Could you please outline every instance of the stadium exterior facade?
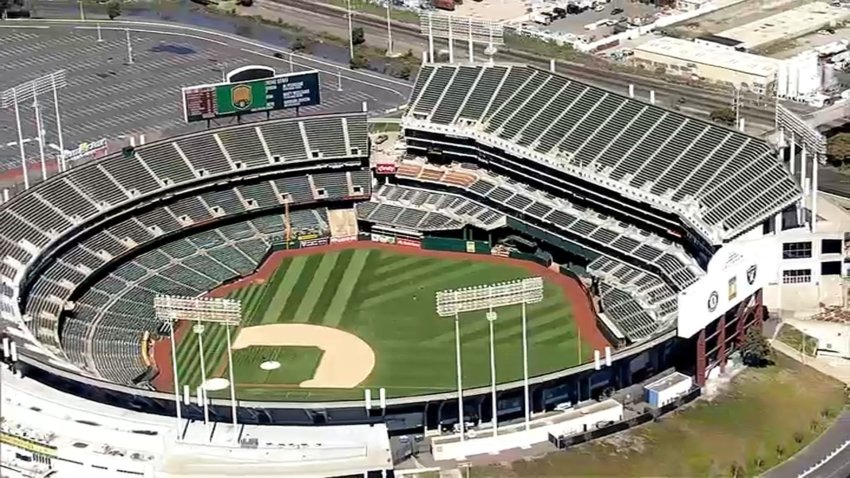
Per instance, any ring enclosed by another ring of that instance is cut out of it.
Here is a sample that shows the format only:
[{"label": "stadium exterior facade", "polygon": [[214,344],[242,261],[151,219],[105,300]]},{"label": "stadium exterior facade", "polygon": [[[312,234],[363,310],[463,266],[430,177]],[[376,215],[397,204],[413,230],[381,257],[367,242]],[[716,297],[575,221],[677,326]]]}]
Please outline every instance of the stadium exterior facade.
[{"label": "stadium exterior facade", "polygon": [[[129,385],[147,383],[144,366],[130,374],[121,360],[133,339],[160,326],[143,302],[156,293],[198,294],[233,277],[198,274],[210,252],[227,248],[215,260],[236,276],[249,273],[284,232],[279,217],[283,205],[304,213],[299,227],[308,233],[322,223],[321,208],[354,206],[363,225],[402,235],[467,227],[491,230],[502,226],[539,242],[541,250],[591,279],[589,288],[599,300],[599,325],[617,346],[610,367],[591,363],[532,379],[533,411],[605,395],[673,367],[696,375],[700,385],[714,366],[722,368],[747,328],[763,320],[762,289],[775,273],[756,247],[734,241],[798,202],[801,192],[770,147],[756,138],[592,87],[546,71],[515,65],[424,65],[402,124],[408,153],[417,158],[398,161],[396,173],[376,181],[369,168],[370,149],[365,113],[296,118],[222,128],[152,143],[103,158],[50,178],[0,207],[0,309],[4,336],[17,342],[20,358],[13,368],[49,386],[94,401],[160,415],[175,414],[174,395]],[[396,434],[431,429],[457,421],[456,393],[388,399],[386,409],[366,410],[363,402],[238,402],[240,424],[321,425],[383,422]],[[521,382],[499,384],[499,418],[523,416]],[[465,390],[465,414],[489,420],[489,389]],[[229,401],[213,400],[210,412],[214,421],[231,421]],[[182,406],[184,418],[203,420],[203,408],[193,403]]]}]

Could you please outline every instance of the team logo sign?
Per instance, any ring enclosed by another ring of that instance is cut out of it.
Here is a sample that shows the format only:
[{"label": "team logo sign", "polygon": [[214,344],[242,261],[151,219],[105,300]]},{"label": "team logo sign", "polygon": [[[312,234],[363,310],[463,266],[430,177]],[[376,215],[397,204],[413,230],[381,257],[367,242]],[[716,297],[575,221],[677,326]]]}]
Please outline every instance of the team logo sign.
[{"label": "team logo sign", "polygon": [[252,103],[252,89],[246,85],[239,85],[232,88],[231,93],[232,103],[233,107],[239,110],[246,110]]},{"label": "team logo sign", "polygon": [[708,299],[707,304],[708,310],[713,313],[716,309],[718,305],[719,301],[719,294],[715,291],[713,291],[710,295]]},{"label": "team logo sign", "polygon": [[757,275],[757,267],[756,265],[752,265],[747,269],[746,274],[746,278],[749,285],[753,285]]}]

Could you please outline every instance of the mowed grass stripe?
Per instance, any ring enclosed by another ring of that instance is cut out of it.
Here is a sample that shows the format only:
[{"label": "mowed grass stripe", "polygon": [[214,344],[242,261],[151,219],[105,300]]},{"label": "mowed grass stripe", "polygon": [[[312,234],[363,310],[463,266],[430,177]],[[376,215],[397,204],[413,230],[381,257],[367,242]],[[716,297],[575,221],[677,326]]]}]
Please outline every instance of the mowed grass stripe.
[{"label": "mowed grass stripe", "polygon": [[[178,352],[178,372],[180,383],[194,387],[199,386],[202,378],[198,348],[198,336],[190,329],[189,334],[181,344],[181,348]],[[218,324],[206,324],[203,339],[205,368],[208,376],[218,366],[226,340],[224,328]]]},{"label": "mowed grass stripe", "polygon": [[[527,308],[527,314],[528,327],[533,328],[546,324],[559,317],[571,317],[571,310],[555,300],[550,300]],[[473,313],[460,315],[462,338],[484,335],[489,338],[489,324],[483,316],[483,311],[477,318]],[[454,329],[450,331],[436,335],[424,342],[428,343],[442,343],[455,341]],[[518,312],[516,316],[506,314],[503,310],[502,318],[497,320],[496,325],[507,321],[521,323],[521,317]]]},{"label": "mowed grass stripe", "polygon": [[377,278],[388,275],[393,275],[395,270],[402,268],[411,266],[419,262],[426,261],[430,261],[431,259],[413,255],[402,255],[394,253],[389,254],[378,251],[380,255],[380,259],[379,262],[381,265],[375,269],[372,275]]},{"label": "mowed grass stripe", "polygon": [[288,267],[284,270],[279,282],[274,281],[265,288],[265,296],[273,297],[265,304],[264,302],[259,310],[263,314],[263,318],[259,323],[266,324],[277,323],[280,314],[291,295],[295,285],[298,281],[307,263],[308,256],[298,256],[289,260]]},{"label": "mowed grass stripe", "polygon": [[[547,316],[545,321],[537,321],[532,328],[530,321],[527,328],[538,330],[539,325],[556,323],[550,329],[546,331],[547,337],[554,336],[559,336],[565,339],[574,336],[568,328],[570,321],[570,314],[559,313]],[[494,336],[497,341],[506,341],[510,339],[520,339],[522,332],[521,319],[517,319],[508,321],[497,320],[494,327]],[[470,340],[466,340],[470,345],[478,345],[489,342],[489,323],[487,323],[487,334],[480,335]],[[529,331],[529,341],[537,342],[544,339],[538,332],[533,335]],[[465,340],[462,334],[461,341]]]},{"label": "mowed grass stripe", "polygon": [[321,295],[325,285],[336,263],[339,256],[339,252],[325,254],[321,256],[321,260],[310,281],[310,285],[307,289],[298,307],[292,320],[294,322],[308,322],[313,311]]},{"label": "mowed grass stripe", "polygon": [[[461,277],[478,273],[478,272],[487,268],[487,263],[472,263],[461,269],[456,268],[458,267],[449,268],[449,272],[442,274],[436,274],[432,273],[427,277],[423,277],[422,280],[404,287],[400,287],[397,285],[407,281],[409,277],[400,276],[392,290],[386,290],[385,293],[368,297],[361,303],[361,307],[366,308],[379,306],[381,304],[400,298],[415,295],[418,290]],[[429,296],[428,298],[422,298],[422,300],[434,300],[434,298]]]},{"label": "mowed grass stripe", "polygon": [[367,262],[368,257],[372,251],[366,250],[357,250],[347,267],[324,317],[322,320],[322,324],[327,326],[334,327],[338,326],[342,321],[347,305],[352,295]]},{"label": "mowed grass stripe", "polygon": [[264,292],[264,287],[253,286],[247,289],[243,289],[247,292],[240,297],[242,307],[243,321],[244,325],[256,325],[262,319],[262,314],[257,314],[257,308]]},{"label": "mowed grass stripe", "polygon": [[449,271],[460,272],[464,269],[459,269],[456,264],[442,261],[435,262],[432,260],[424,260],[418,262],[415,266],[406,271],[400,271],[383,280],[375,280],[374,274],[365,290],[368,293],[377,293],[394,287],[401,283],[415,281],[421,277],[439,277],[442,271]]},{"label": "mowed grass stripe", "polygon": [[364,252],[369,253],[368,249],[359,251],[352,249],[348,249],[340,252],[334,267],[325,283],[321,288],[321,293],[318,301],[312,311],[309,320],[310,323],[322,323],[324,317],[336,292],[351,261],[353,256],[357,253]]},{"label": "mowed grass stripe", "polygon": [[319,255],[301,256],[305,262],[303,267],[294,283],[290,286],[288,282],[280,286],[290,289],[287,293],[288,297],[287,301],[279,306],[276,306],[268,313],[277,315],[270,323],[290,322],[295,318],[294,315],[304,297],[312,284],[313,278],[319,265],[323,259],[323,255]]}]

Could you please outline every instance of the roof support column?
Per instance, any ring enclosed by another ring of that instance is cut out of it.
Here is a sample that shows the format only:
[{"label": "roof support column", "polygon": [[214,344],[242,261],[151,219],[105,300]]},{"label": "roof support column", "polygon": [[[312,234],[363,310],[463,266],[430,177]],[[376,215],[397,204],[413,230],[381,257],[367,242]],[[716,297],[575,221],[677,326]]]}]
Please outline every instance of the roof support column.
[{"label": "roof support column", "polygon": [[812,233],[816,232],[817,224],[817,201],[818,197],[817,193],[818,187],[818,169],[819,167],[818,154],[814,153],[812,160],[812,176],[811,199],[811,231]]}]

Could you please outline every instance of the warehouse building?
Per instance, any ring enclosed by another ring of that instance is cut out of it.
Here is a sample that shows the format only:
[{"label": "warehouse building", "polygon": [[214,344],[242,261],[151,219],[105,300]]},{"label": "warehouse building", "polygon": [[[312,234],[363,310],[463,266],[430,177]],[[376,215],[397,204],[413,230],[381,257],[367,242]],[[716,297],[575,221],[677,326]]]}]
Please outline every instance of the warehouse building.
[{"label": "warehouse building", "polygon": [[750,51],[754,49],[766,47],[771,44],[805,35],[829,26],[834,26],[840,22],[850,19],[850,9],[832,6],[824,2],[815,2],[807,4],[749,23],[718,33],[718,36],[729,38],[740,41],[740,46]]},{"label": "warehouse building", "polygon": [[694,77],[739,88],[760,94],[764,94],[774,86],[779,66],[779,60],[738,51],[720,45],[712,46],[707,42],[696,42],[668,37],[662,37],[648,42],[634,49],[634,62],[649,69],[664,67],[669,74],[676,74],[689,77]]}]

